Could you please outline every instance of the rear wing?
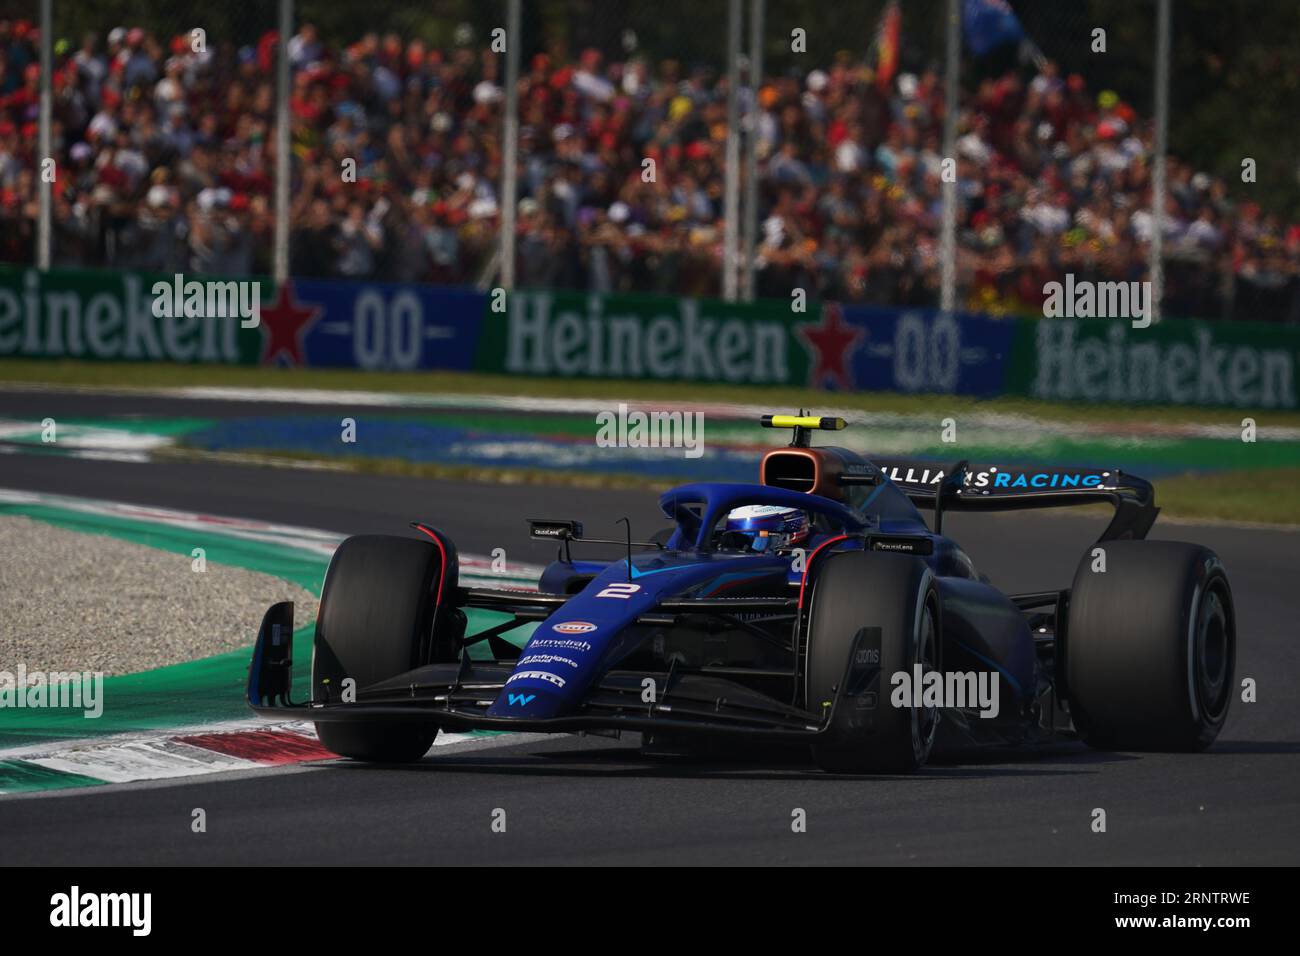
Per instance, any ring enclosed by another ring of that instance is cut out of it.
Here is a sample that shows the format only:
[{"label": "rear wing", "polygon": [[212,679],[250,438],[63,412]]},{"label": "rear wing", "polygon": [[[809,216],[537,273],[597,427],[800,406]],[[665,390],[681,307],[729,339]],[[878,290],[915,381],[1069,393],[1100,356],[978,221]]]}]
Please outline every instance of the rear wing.
[{"label": "rear wing", "polygon": [[[951,511],[999,511],[1074,506],[1106,501],[1115,508],[1115,516],[1098,540],[1144,539],[1158,515],[1152,484],[1141,478],[1115,469],[1007,466],[962,463],[954,465],[916,459],[872,458],[873,463],[918,507]],[[964,467],[965,473],[959,487],[943,481],[951,470]],[[944,491],[940,502],[941,487],[953,487]]]}]

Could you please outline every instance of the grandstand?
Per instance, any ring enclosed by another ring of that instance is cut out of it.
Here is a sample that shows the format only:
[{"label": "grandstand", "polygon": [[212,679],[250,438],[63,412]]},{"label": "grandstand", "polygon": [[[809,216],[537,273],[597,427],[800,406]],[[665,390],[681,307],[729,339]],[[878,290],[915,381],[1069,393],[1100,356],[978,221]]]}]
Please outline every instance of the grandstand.
[{"label": "grandstand", "polygon": [[[273,272],[276,31],[265,31],[243,46],[223,41],[196,52],[187,33],[127,22],[103,32],[56,38],[53,66],[53,154],[61,174],[52,192],[51,265],[238,276]],[[292,163],[289,245],[292,275],[467,285],[491,282],[497,268],[502,215],[504,60],[474,31],[457,31],[449,44],[397,32],[330,34],[301,19],[289,44]],[[519,287],[718,296],[723,293],[728,76],[725,69],[634,49],[566,48],[539,40],[529,45],[520,68],[514,275]],[[780,299],[797,287],[820,299],[899,306],[939,304],[944,98],[943,63],[906,53],[913,22],[902,5],[903,62],[887,69],[867,30],[856,51],[811,52],[798,66],[779,67],[742,91],[745,129],[754,129],[758,170],[755,294]],[[1046,281],[1067,272],[1104,281],[1144,278],[1156,217],[1152,215],[1153,122],[1117,92],[1040,54],[968,83],[956,118],[958,303],[983,313],[1038,313]],[[1300,322],[1300,225],[1233,193],[1223,174],[1169,156],[1167,163],[1165,310],[1179,316]],[[0,261],[32,262],[39,213],[35,149],[40,79],[38,30],[27,18],[0,21]],[[642,176],[644,160],[655,160],[654,182]],[[345,160],[355,160],[354,180],[339,174]]]}]

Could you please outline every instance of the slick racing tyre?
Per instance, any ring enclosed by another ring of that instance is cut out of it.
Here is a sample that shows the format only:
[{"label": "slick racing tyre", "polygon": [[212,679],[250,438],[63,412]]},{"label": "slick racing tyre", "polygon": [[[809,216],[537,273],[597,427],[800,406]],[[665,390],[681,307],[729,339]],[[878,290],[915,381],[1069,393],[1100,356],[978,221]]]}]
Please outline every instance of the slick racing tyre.
[{"label": "slick racing tyre", "polygon": [[809,711],[821,714],[830,701],[835,701],[832,724],[813,746],[814,761],[825,771],[853,773],[915,771],[927,761],[934,742],[940,716],[937,708],[891,706],[891,675],[904,671],[911,678],[918,663],[924,673],[940,669],[939,600],[931,572],[921,559],[900,555],[859,551],[833,554],[818,565],[812,591],[806,662],[806,700]]},{"label": "slick racing tyre", "polygon": [[[344,678],[353,679],[357,690],[417,667],[431,637],[436,596],[443,569],[443,552],[431,541],[384,535],[364,535],[347,538],[336,551],[325,580],[316,627],[312,665],[312,699],[338,702]],[[323,746],[342,756],[366,761],[399,762],[417,760],[428,751],[439,730],[432,722],[359,721],[317,721],[316,729]]]},{"label": "slick racing tyre", "polygon": [[1159,541],[1114,541],[1098,544],[1104,553],[1104,572],[1097,569],[1101,556],[1085,555],[1078,566],[1071,593],[1065,649],[1065,677],[1070,711],[1076,730],[1090,747],[1113,750],[1198,751],[1210,745],[1224,724],[1233,692],[1236,635],[1232,596],[1223,565],[1212,551],[1194,544]]}]

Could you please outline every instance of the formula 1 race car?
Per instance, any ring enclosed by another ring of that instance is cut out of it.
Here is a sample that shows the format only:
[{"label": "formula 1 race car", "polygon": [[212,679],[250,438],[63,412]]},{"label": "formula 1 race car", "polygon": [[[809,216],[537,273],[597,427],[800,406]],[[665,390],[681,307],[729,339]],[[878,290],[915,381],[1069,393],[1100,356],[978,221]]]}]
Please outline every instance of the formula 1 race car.
[{"label": "formula 1 race car", "polygon": [[[247,689],[250,706],[263,716],[314,720],[323,745],[342,756],[371,761],[410,761],[424,756],[439,731],[641,732],[644,740],[698,744],[744,740],[801,744],[821,768],[842,772],[907,772],[924,765],[938,740],[966,744],[1027,745],[1072,733],[1099,749],[1194,751],[1210,745],[1223,725],[1232,693],[1236,634],[1232,596],[1223,566],[1212,551],[1194,544],[1143,540],[1158,513],[1149,483],[1114,469],[1012,468],[865,458],[841,447],[811,447],[812,430],[844,428],[843,419],[764,415],[763,426],[794,429],[792,443],[762,456],[759,484],[690,483],[663,493],[658,505],[674,525],[645,542],[615,541],[627,556],[600,562],[574,558],[573,549],[593,542],[575,520],[529,519],[532,537],[556,541],[558,553],[533,591],[460,587],[455,546],[435,525],[415,522],[416,537],[359,535],[345,540],[333,556],[320,601],[307,703],[291,704],[293,605],[285,602],[268,609],[257,639]],[[1065,589],[1005,595],[982,577],[961,547],[941,532],[946,512],[1067,506],[1100,501],[1114,505],[1114,516]],[[490,626],[467,634],[470,608],[502,612]],[[531,625],[526,643],[502,636]],[[933,530],[927,527],[916,507],[933,509]]]}]

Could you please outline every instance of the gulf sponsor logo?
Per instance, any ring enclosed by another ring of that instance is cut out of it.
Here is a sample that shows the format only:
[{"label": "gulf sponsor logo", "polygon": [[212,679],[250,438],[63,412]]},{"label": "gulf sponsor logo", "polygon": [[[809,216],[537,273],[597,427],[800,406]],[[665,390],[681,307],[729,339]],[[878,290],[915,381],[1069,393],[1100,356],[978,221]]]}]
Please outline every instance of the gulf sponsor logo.
[{"label": "gulf sponsor logo", "polygon": [[584,621],[567,621],[554,624],[551,629],[557,633],[566,634],[584,634],[593,632],[597,630],[597,625]]}]

